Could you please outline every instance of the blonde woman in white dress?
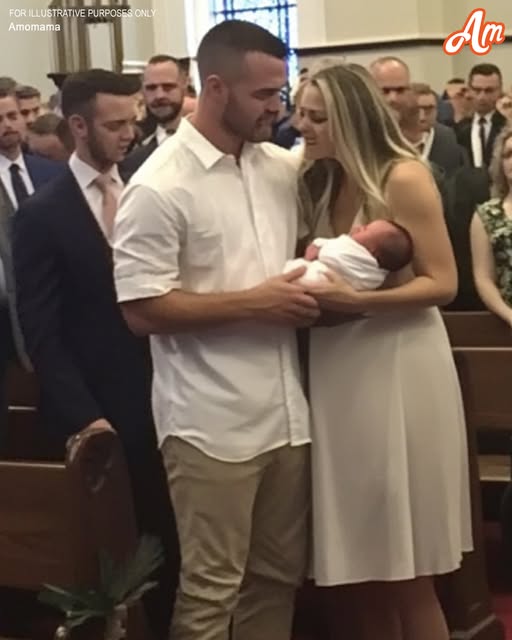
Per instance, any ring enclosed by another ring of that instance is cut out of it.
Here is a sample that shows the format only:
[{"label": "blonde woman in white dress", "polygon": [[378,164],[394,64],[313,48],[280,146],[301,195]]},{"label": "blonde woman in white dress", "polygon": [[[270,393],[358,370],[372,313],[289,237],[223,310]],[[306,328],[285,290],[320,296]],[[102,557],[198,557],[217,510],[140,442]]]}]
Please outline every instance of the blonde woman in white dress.
[{"label": "blonde woman in white dress", "polygon": [[[353,627],[347,628],[348,618],[341,619],[340,638],[372,640],[448,640],[449,634],[433,585],[433,576],[457,570],[464,552],[472,549],[466,433],[460,390],[448,340],[438,306],[448,303],[457,292],[456,268],[438,194],[431,172],[404,138],[373,80],[361,66],[343,65],[322,70],[311,78],[301,93],[299,128],[306,142],[302,201],[310,236],[329,237],[349,232],[353,226],[381,218],[394,220],[408,230],[414,242],[414,262],[377,291],[357,292],[337,276],[310,290],[323,309],[339,320],[336,326],[312,329],[310,351],[310,397],[313,420],[313,479],[314,577],[340,612],[351,612]],[[311,175],[322,176],[320,183],[312,184]],[[307,171],[314,162],[315,172]]]}]

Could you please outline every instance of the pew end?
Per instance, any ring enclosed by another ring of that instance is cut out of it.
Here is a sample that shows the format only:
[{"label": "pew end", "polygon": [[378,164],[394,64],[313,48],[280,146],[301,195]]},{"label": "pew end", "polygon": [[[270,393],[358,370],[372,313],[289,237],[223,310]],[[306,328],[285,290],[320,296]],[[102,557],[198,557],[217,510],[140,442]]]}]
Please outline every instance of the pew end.
[{"label": "pew end", "polygon": [[[0,586],[19,588],[39,593],[44,583],[66,588],[93,587],[99,582],[98,552],[104,549],[116,562],[125,560],[136,549],[138,537],[128,475],[120,444],[115,432],[107,428],[87,429],[80,433],[64,462],[52,464],[26,461],[0,462]],[[151,637],[141,604],[137,604],[129,612],[128,640],[147,640]],[[86,635],[81,631],[76,635],[84,640],[97,640],[97,634]]]}]

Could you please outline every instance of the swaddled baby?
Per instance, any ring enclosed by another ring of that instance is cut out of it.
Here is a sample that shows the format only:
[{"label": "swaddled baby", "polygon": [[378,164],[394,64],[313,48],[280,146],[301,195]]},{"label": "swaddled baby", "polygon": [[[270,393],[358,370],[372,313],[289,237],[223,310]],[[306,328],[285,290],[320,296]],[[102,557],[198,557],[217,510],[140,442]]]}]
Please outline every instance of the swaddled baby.
[{"label": "swaddled baby", "polygon": [[316,238],[307,249],[304,257],[287,262],[283,273],[289,272],[299,267],[306,266],[307,270],[296,282],[303,285],[311,285],[329,281],[326,275],[330,269],[343,278],[356,290],[370,290],[380,287],[389,273],[398,271],[411,262],[413,254],[412,240],[406,229],[393,222],[385,220],[377,220],[366,225],[354,227],[351,232],[332,239]]}]

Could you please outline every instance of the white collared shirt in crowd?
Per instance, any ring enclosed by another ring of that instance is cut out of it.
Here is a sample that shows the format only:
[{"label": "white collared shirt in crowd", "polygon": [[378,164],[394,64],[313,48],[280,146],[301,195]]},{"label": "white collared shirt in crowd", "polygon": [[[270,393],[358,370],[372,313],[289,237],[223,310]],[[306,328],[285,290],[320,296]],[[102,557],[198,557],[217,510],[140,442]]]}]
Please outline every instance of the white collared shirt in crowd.
[{"label": "white collared shirt in crowd", "polygon": [[479,122],[481,117],[485,118],[486,122],[484,126],[485,130],[485,137],[486,143],[489,137],[492,126],[492,120],[494,113],[494,111],[482,116],[476,113],[475,113],[473,117],[471,133],[471,141],[474,164],[475,167],[481,167],[483,164],[482,148],[480,136],[480,126]]},{"label": "white collared shirt in crowd", "polygon": [[163,126],[159,124],[156,128],[154,132],[145,139],[142,143],[143,146],[147,145],[154,139],[156,139],[157,146],[159,146],[171,135],[167,131]]},{"label": "white collared shirt in crowd", "polygon": [[[102,213],[103,209],[103,195],[100,189],[93,181],[101,174],[93,167],[79,158],[76,152],[73,152],[69,160],[69,166],[92,212],[104,235],[107,236],[105,224]],[[118,171],[117,165],[113,165],[109,172],[115,185],[114,189],[120,198],[124,185]]]},{"label": "white collared shirt in crowd", "polygon": [[34,194],[34,187],[25,163],[25,161],[21,151],[16,159],[12,160],[1,154],[0,155],[0,178],[15,209],[18,209],[18,202],[12,185],[12,181],[10,167],[13,164],[17,164],[20,169],[19,173],[26,187],[28,194]]},{"label": "white collared shirt in crowd", "polygon": [[[155,151],[135,176],[122,196],[114,233],[115,279],[119,302],[162,296],[175,289],[201,294],[248,289],[281,272],[287,260],[294,256],[297,234],[297,162],[289,152],[269,144],[246,144],[238,166],[236,160],[217,149],[186,120],[182,120],[177,132],[167,143]],[[160,444],[170,435],[184,439],[210,456],[221,460],[240,462],[286,444],[299,445],[309,442],[309,411],[301,386],[294,328],[233,322],[220,328],[198,329],[193,332],[150,337],[154,366],[153,409]]]},{"label": "white collared shirt in crowd", "polygon": [[422,149],[421,155],[424,160],[428,160],[432,147],[434,139],[435,133],[435,129],[432,127],[429,131],[424,133],[421,143]]}]

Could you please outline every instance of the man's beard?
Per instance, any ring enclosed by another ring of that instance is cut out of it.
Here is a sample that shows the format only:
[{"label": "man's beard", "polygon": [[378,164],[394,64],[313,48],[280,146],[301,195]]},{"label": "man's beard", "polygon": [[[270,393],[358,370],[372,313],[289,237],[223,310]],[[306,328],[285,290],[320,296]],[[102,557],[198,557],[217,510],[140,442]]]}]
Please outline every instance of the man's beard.
[{"label": "man's beard", "polygon": [[94,131],[90,126],[88,134],[88,142],[89,152],[93,160],[101,167],[107,167],[113,164],[113,163],[107,156],[104,151],[99,138]]},{"label": "man's beard", "polygon": [[240,109],[236,100],[230,98],[226,106],[222,119],[224,127],[231,133],[242,140],[255,143],[267,141],[272,138],[272,128],[270,125],[268,134],[263,135],[263,133],[258,126],[259,120],[249,123]]},{"label": "man's beard", "polygon": [[161,105],[167,107],[168,111],[163,115],[155,112],[152,107],[149,107],[150,112],[159,124],[165,127],[165,125],[177,119],[181,111],[183,106],[183,102],[179,103],[171,103],[167,105]]},{"label": "man's beard", "polygon": [[10,133],[9,137],[3,137],[7,135],[5,133],[0,139],[0,151],[8,152],[14,149],[20,145],[22,140],[20,132],[8,132]]}]

